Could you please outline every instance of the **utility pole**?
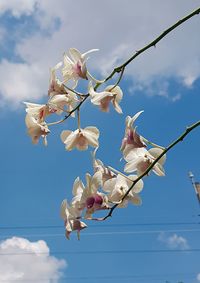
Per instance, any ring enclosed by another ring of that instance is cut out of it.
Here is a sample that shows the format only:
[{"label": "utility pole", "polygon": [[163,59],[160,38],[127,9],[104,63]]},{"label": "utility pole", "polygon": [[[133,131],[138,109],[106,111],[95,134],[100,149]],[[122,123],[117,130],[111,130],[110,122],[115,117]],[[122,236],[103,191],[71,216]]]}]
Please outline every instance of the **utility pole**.
[{"label": "utility pole", "polygon": [[193,187],[195,191],[199,205],[200,205],[200,184],[199,182],[195,182],[194,175],[190,170],[188,174],[191,181]]}]

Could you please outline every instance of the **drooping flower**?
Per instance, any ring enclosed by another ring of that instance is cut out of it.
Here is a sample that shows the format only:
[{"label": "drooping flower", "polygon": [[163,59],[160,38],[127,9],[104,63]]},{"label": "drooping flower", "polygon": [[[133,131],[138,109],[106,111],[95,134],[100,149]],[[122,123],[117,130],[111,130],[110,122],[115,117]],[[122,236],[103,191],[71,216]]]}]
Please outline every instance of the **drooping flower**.
[{"label": "drooping flower", "polygon": [[[67,107],[67,111],[71,111],[75,108],[78,101],[76,94],[70,91],[68,91],[67,94],[58,94],[51,96],[48,102],[48,104],[50,111],[55,112],[53,113],[59,114],[63,113],[64,110],[65,112],[65,106]],[[71,116],[73,116],[75,115],[73,112]]]},{"label": "drooping flower", "polygon": [[87,226],[84,222],[80,221],[80,213],[82,213],[73,206],[68,204],[67,200],[63,200],[61,204],[61,216],[64,221],[66,232],[66,238],[69,239],[70,239],[70,233],[73,231],[77,231],[77,236],[79,240],[80,238],[80,232],[81,230],[86,228]]},{"label": "drooping flower", "polygon": [[[163,150],[164,149],[158,148],[152,148],[147,151],[144,147],[143,149],[136,153],[132,150],[126,159],[127,163],[128,162],[125,166],[124,171],[128,173],[137,171],[137,175],[139,176],[144,173],[147,169],[155,160],[158,156],[162,154]],[[163,165],[165,162],[166,158],[166,154],[164,154],[153,167],[152,170],[155,174],[159,176],[163,176],[165,175],[165,171],[164,170]]]},{"label": "drooping flower", "polygon": [[44,122],[40,122],[33,116],[28,113],[27,114],[25,120],[25,122],[27,127],[27,131],[30,136],[32,140],[33,144],[37,144],[39,140],[40,137],[42,137],[45,145],[47,145],[47,141],[46,137],[50,132],[46,123]]},{"label": "drooping flower", "polygon": [[99,134],[99,130],[95,127],[87,127],[84,129],[78,129],[74,131],[66,130],[61,132],[61,140],[64,142],[66,150],[70,151],[74,148],[76,147],[79,150],[87,150],[89,145],[94,147],[98,147],[99,143],[98,142]]},{"label": "drooping flower", "polygon": [[92,52],[99,50],[97,49],[93,49],[86,52],[82,54],[76,49],[74,48],[70,48],[69,51],[70,57],[65,54],[64,55],[64,66],[62,70],[63,78],[64,78],[64,82],[68,82],[69,80],[73,80],[74,82],[74,89],[77,85],[78,81],[80,78],[85,79],[87,79],[87,73],[86,62],[88,58],[87,55]]},{"label": "drooping flower", "polygon": [[46,117],[47,116],[51,114],[52,113],[49,109],[49,107],[45,104],[39,104],[27,102],[24,102],[24,103],[26,106],[26,111],[29,115],[34,117],[38,122],[43,122]]},{"label": "drooping flower", "polygon": [[116,177],[108,180],[104,183],[103,190],[108,193],[108,200],[113,203],[119,203],[118,207],[122,207],[120,208],[126,207],[129,201],[135,205],[140,205],[141,203],[141,199],[138,194],[142,191],[143,187],[143,181],[139,180],[133,187],[127,196],[124,199],[122,203],[121,201],[122,199],[129,189],[133,183],[133,181],[137,179],[139,177],[136,175],[130,175],[126,177],[119,174]]},{"label": "drooping flower", "polygon": [[107,196],[103,193],[99,192],[98,189],[101,185],[102,181],[101,178],[101,174],[98,173],[100,172],[96,172],[93,176],[87,173],[86,176],[86,186],[82,193],[81,200],[80,199],[81,208],[85,208],[86,209],[85,216],[86,219],[91,219],[94,212],[98,210],[100,210],[109,209]]},{"label": "drooping flower", "polygon": [[141,112],[136,113],[132,118],[129,116],[126,117],[126,125],[124,138],[123,138],[121,147],[120,149],[123,153],[125,160],[131,151],[132,153],[133,149],[135,153],[137,153],[143,150],[146,146],[142,138],[136,131],[136,129],[133,125],[135,121],[143,111],[139,111]]},{"label": "drooping flower", "polygon": [[100,159],[96,159],[96,152],[98,148],[97,148],[93,151],[92,156],[92,157],[94,172],[96,173],[97,171],[101,175],[100,180],[101,178],[101,185],[99,186],[103,186],[106,181],[108,180],[116,177],[116,174],[111,171],[108,167],[106,167]]},{"label": "drooping flower", "polygon": [[100,210],[108,209],[107,198],[105,194],[97,190],[101,187],[102,182],[101,179],[101,174],[98,173],[100,172],[96,172],[92,177],[88,172],[86,175],[86,186],[84,186],[82,182],[78,177],[75,181],[73,187],[73,194],[74,196],[72,200],[72,205],[79,211],[85,211],[85,215],[84,218],[88,219],[92,219],[92,215],[95,211]]},{"label": "drooping flower", "polygon": [[101,92],[96,92],[91,82],[89,84],[89,93],[91,98],[91,102],[95,105],[98,105],[102,111],[106,112],[110,111],[109,110],[110,101],[112,103],[116,111],[121,114],[122,112],[122,110],[119,104],[122,99],[123,95],[123,93],[120,87],[118,86],[111,85],[107,86],[105,90]]},{"label": "drooping flower", "polygon": [[62,66],[62,62],[59,62],[57,65],[50,69],[50,81],[49,85],[48,94],[49,96],[53,96],[59,94],[65,94],[67,93],[65,87],[62,82],[58,79],[56,75],[56,71]]}]

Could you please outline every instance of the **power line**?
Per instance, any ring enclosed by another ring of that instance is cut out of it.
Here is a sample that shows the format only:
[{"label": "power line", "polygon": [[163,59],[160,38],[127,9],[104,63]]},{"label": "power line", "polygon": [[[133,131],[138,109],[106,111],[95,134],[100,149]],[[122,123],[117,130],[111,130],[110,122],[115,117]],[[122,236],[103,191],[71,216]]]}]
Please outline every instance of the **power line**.
[{"label": "power line", "polygon": [[[131,223],[113,224],[107,224],[91,225],[90,228],[94,228],[99,227],[97,228],[106,227],[121,227],[132,226],[130,227],[137,226],[171,226],[178,225],[176,226],[183,225],[199,225],[200,223],[200,222],[153,222],[151,223]],[[0,226],[0,230],[11,230],[36,229],[56,229],[63,228],[63,225],[37,225],[27,226],[23,225],[25,226]]]},{"label": "power line", "polygon": [[[200,248],[195,248],[191,249],[187,248],[189,249],[182,249],[184,250],[178,249],[170,249],[172,250],[166,249],[146,249],[126,250],[103,250],[83,251],[51,251],[51,254],[55,254],[64,255],[64,254],[71,255],[81,255],[90,254],[94,255],[103,254],[124,254],[143,253],[177,253],[200,252]],[[36,255],[49,255],[49,252],[36,252],[38,253],[30,252],[25,252],[15,253],[9,252],[11,253],[0,253],[0,256],[17,256]]]},{"label": "power line", "polygon": [[[156,234],[164,232],[167,233],[175,233],[182,232],[187,233],[189,232],[196,233],[200,232],[200,229],[171,229],[169,230],[148,230],[128,231],[112,231],[104,232],[106,231],[100,232],[83,232],[81,233],[81,237],[88,236],[101,236],[122,235],[135,235],[152,234]],[[39,234],[35,233],[37,234],[32,234],[12,235],[13,234],[1,235],[0,238],[2,239],[12,237],[14,236],[19,237],[64,237],[64,233],[59,233],[55,234],[55,233],[50,234],[50,233]]]}]

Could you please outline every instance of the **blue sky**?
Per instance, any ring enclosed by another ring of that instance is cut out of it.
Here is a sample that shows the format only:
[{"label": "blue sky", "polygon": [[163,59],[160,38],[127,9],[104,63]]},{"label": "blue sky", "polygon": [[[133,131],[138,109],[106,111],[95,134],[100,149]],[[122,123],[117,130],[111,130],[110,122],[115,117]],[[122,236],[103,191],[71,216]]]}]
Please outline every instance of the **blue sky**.
[{"label": "blue sky", "polygon": [[[152,12],[149,16],[148,1],[124,1],[123,5],[112,1],[105,3],[97,10],[92,1],[85,1],[85,5],[68,1],[59,1],[59,6],[52,1],[20,1],[0,2],[0,35],[1,39],[0,72],[2,80],[0,85],[1,153],[2,164],[1,169],[0,226],[1,233],[0,254],[0,277],[3,282],[37,282],[41,283],[62,282],[143,282],[198,283],[200,279],[199,253],[200,219],[200,209],[188,175],[189,169],[193,172],[197,181],[200,181],[199,156],[200,129],[195,129],[184,141],[169,152],[165,166],[166,176],[160,178],[153,175],[144,179],[145,186],[141,194],[143,204],[139,208],[131,205],[126,209],[119,209],[115,211],[112,218],[103,223],[89,222],[88,227],[81,234],[81,240],[77,241],[75,233],[68,242],[65,238],[63,223],[59,216],[60,204],[64,198],[71,199],[71,189],[75,178],[79,176],[84,179],[85,172],[92,173],[91,150],[66,152],[60,138],[60,132],[64,129],[75,129],[77,123],[73,120],[68,120],[60,126],[52,126],[47,148],[40,143],[34,146],[26,133],[24,121],[25,113],[22,101],[44,102],[48,86],[49,69],[60,60],[64,51],[71,47],[76,47],[82,51],[94,48],[100,48],[99,54],[92,54],[87,66],[99,77],[102,77],[136,50],[155,38],[160,32],[198,6],[198,1],[169,1],[163,8],[159,1],[152,1]],[[198,34],[200,18],[197,16],[165,39],[153,49],[144,54],[129,66],[120,85],[124,93],[122,104],[123,114],[119,115],[112,108],[109,114],[102,113],[88,102],[81,108],[81,126],[95,125],[100,131],[100,146],[97,156],[106,164],[123,171],[124,162],[120,162],[121,154],[119,150],[124,133],[125,117],[144,109],[137,123],[139,133],[158,144],[167,146],[183,132],[185,127],[199,120],[200,59]],[[33,254],[36,248],[43,256]],[[20,243],[17,237],[23,238]],[[120,18],[121,24],[115,19]],[[29,271],[30,278],[26,277]]]}]

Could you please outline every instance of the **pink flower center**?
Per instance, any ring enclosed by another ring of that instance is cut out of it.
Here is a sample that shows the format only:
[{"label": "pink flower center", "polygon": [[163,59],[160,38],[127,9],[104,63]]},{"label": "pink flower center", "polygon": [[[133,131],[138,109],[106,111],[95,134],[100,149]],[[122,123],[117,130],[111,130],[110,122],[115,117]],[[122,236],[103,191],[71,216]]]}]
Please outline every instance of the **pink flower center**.
[{"label": "pink flower center", "polygon": [[78,141],[78,145],[81,146],[85,146],[85,145],[87,141],[85,137],[84,137],[82,133],[79,133]]},{"label": "pink flower center", "polygon": [[109,109],[109,105],[110,101],[114,98],[112,96],[108,96],[104,98],[101,100],[101,108],[102,110],[107,112]]},{"label": "pink flower center", "polygon": [[99,195],[93,195],[95,196],[88,197],[86,201],[86,205],[88,209],[89,209],[96,205],[101,206],[103,202],[103,198]]},{"label": "pink flower center", "polygon": [[83,70],[82,67],[83,67],[81,63],[79,62],[78,62],[73,66],[75,67],[73,67],[75,74],[84,79],[86,78],[86,74]]}]

